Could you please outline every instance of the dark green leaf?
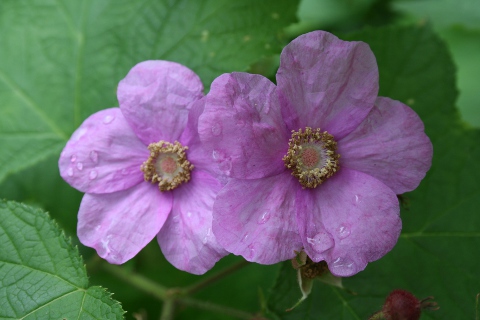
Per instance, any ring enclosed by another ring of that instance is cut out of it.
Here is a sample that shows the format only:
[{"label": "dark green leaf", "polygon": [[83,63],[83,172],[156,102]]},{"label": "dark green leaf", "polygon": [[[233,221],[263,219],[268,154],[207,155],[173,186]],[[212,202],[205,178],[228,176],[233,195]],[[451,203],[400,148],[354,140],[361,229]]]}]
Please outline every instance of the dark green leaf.
[{"label": "dark green leaf", "polygon": [[0,319],[123,319],[123,312],[120,304],[110,298],[110,294],[100,287],[88,287],[88,281],[84,265],[77,249],[72,246],[70,242],[45,212],[14,202],[0,201]]}]

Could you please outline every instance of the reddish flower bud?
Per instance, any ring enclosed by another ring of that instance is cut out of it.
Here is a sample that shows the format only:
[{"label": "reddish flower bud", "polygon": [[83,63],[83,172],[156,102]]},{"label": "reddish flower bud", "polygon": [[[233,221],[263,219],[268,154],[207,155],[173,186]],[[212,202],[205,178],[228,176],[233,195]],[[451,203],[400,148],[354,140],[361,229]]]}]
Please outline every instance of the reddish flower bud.
[{"label": "reddish flower bud", "polygon": [[422,309],[438,310],[439,308],[436,302],[432,301],[433,297],[428,297],[422,300],[418,300],[411,292],[398,289],[391,292],[386,299],[384,304],[382,310],[376,313],[369,318],[371,320],[381,319],[392,320],[418,320],[420,317]]}]

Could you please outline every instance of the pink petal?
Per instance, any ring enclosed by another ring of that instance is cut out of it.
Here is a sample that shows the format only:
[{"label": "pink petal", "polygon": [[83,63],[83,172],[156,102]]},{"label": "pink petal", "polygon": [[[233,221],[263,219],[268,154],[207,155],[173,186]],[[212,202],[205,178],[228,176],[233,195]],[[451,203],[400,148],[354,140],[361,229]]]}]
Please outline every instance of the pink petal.
[{"label": "pink petal", "polygon": [[168,261],[177,268],[195,274],[202,274],[209,270],[220,258],[228,254],[217,242],[212,231],[212,209],[214,200],[221,187],[220,182],[208,174],[194,169],[191,179],[187,184],[181,186],[173,191],[174,197],[172,211],[165,224],[160,231],[157,238],[163,253]]},{"label": "pink petal", "polygon": [[334,176],[315,189],[309,190],[299,190],[297,194],[297,220],[306,253],[315,262],[325,260],[331,272],[336,276],[344,277],[351,276],[363,270],[369,262],[379,259],[392,249],[398,239],[401,229],[401,221],[399,215],[399,206],[397,198],[390,188],[374,178],[366,174],[345,168],[341,168]]},{"label": "pink petal", "polygon": [[213,149],[212,157],[224,172],[232,177],[252,179],[268,176],[282,172],[285,168],[282,159],[288,148],[288,139],[290,135],[287,131],[281,115],[275,90],[276,86],[263,76],[244,73],[233,73],[220,76],[212,84],[211,89],[206,98],[205,110],[199,120],[199,131],[201,139],[209,148]]},{"label": "pink petal", "polygon": [[77,234],[80,240],[84,245],[94,248],[99,256],[114,264],[124,263],[133,257],[155,237],[164,223],[172,207],[172,198],[171,193],[161,193],[157,186],[145,182],[126,190],[108,194],[85,194],[81,203],[78,216]]},{"label": "pink petal", "polygon": [[423,122],[412,109],[400,102],[383,97],[379,97],[367,118],[350,134],[338,143],[338,152],[341,156],[340,161],[341,166],[364,172],[380,180],[392,189],[397,195],[415,189],[423,178],[430,167],[433,153],[433,148],[429,138],[425,135]]},{"label": "pink petal", "polygon": [[340,40],[332,34],[321,31],[315,31],[298,37],[285,47],[281,55],[279,69],[277,73],[277,82],[284,108],[293,107],[299,119],[290,119],[288,125],[289,129],[297,130],[309,126],[313,128],[320,128],[327,131],[337,139],[341,139],[356,128],[368,114],[374,103],[378,92],[378,71],[375,57],[367,44],[362,42],[349,42]]},{"label": "pink petal", "polygon": [[162,140],[171,142],[178,140],[186,124],[190,104],[203,96],[203,86],[198,76],[191,70],[177,63],[165,61],[145,61],[134,66],[123,80],[118,85],[117,95],[120,107],[127,120],[139,138],[147,145]]},{"label": "pink petal", "polygon": [[212,161],[212,157],[213,149],[201,142],[198,132],[198,121],[201,114],[203,113],[205,104],[205,98],[203,98],[193,103],[188,116],[188,121],[179,141],[184,146],[188,146],[187,159],[194,165],[195,169],[208,172],[218,178],[226,179],[219,167],[216,163]]},{"label": "pink petal", "polygon": [[295,206],[294,202],[296,191],[300,186],[298,181],[289,172],[285,171],[278,175],[260,179],[246,180],[231,179],[218,195],[214,205],[214,212],[213,231],[219,243],[228,251],[238,255],[242,255],[246,260],[263,264],[272,264],[295,257],[295,250],[300,252],[302,245],[295,217]]},{"label": "pink petal", "polygon": [[62,152],[59,161],[60,174],[65,181],[78,190],[89,193],[109,193],[127,189],[143,181],[143,174],[140,169],[141,164],[148,158],[149,152],[145,145],[139,140],[125,120],[119,108],[112,108],[97,112],[85,120],[79,128],[75,131]]}]

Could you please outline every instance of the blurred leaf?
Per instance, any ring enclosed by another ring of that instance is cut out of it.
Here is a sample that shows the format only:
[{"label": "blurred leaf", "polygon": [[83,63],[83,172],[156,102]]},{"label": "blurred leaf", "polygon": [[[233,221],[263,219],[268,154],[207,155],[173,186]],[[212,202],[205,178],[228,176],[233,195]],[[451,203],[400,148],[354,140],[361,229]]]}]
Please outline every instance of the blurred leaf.
[{"label": "blurred leaf", "polygon": [[433,295],[441,310],[423,312],[422,319],[474,319],[473,305],[480,286],[478,274],[480,263],[474,257],[480,245],[480,216],[477,211],[480,203],[480,132],[462,127],[454,105],[456,95],[453,64],[445,46],[428,27],[391,28],[365,31],[348,36],[348,40],[361,40],[369,43],[377,58],[380,72],[380,95],[400,100],[412,106],[425,122],[426,131],[434,145],[433,166],[418,189],[405,195],[409,202],[409,210],[402,210],[403,229],[398,243],[390,253],[378,261],[369,264],[365,271],[344,280],[342,284],[356,294],[316,282],[309,298],[296,309],[289,313],[282,311],[290,305],[285,301],[298,298],[292,296],[292,276],[283,269],[271,295],[268,305],[283,319],[365,319],[381,307],[385,298],[392,289],[401,288],[410,291],[420,299]]},{"label": "blurred leaf", "polygon": [[32,0],[5,0],[0,2],[0,106],[0,182],[9,174],[35,164],[51,155],[58,155],[70,135],[86,117],[99,110],[116,105],[115,91],[117,84],[135,63],[150,59],[160,59],[176,61],[189,67],[199,74],[207,88],[214,77],[224,72],[245,70],[254,62],[267,55],[280,50],[279,34],[284,27],[294,21],[298,1],[252,0],[237,2],[225,0],[205,0],[199,1],[177,0],[147,0],[141,1],[119,0],[38,1]]},{"label": "blurred leaf", "polygon": [[480,81],[480,44],[480,0],[434,0],[412,1],[400,1],[398,0],[393,3],[393,7],[400,12],[407,13],[410,15],[409,19],[415,21],[429,21],[442,38],[446,41],[453,55],[454,62],[458,68],[458,86],[460,90],[459,100],[457,104],[465,121],[475,127],[480,128],[480,90],[478,90],[478,84]]},{"label": "blurred leaf", "polygon": [[110,294],[100,287],[88,287],[88,280],[83,262],[78,252],[46,213],[37,209],[13,202],[0,201],[0,280],[0,318],[7,319],[123,319],[123,311],[119,303],[111,299]]},{"label": "blurred leaf", "polygon": [[395,9],[411,13],[422,18],[430,20],[432,23],[440,28],[444,28],[453,25],[462,25],[466,27],[480,29],[480,0],[398,0],[393,2]]}]

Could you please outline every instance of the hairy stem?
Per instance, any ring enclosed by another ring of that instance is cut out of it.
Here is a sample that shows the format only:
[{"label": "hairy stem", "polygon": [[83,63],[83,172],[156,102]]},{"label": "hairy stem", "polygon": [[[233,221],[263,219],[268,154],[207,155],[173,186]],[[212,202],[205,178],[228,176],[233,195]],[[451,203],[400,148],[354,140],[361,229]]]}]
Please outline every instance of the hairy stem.
[{"label": "hairy stem", "polygon": [[160,320],[173,320],[175,301],[172,299],[165,299],[163,304],[161,316],[160,315]]},{"label": "hairy stem", "polygon": [[183,297],[178,299],[178,303],[183,305],[197,308],[223,314],[240,319],[253,319],[254,315],[250,313],[240,310],[228,307],[215,304],[207,301],[203,301],[195,299],[188,297]]},{"label": "hairy stem", "polygon": [[126,271],[124,268],[117,266],[109,264],[104,264],[103,267],[112,274],[126,282],[143,291],[152,295],[158,299],[163,301],[167,299],[168,295],[167,293],[168,289],[154,282],[147,278],[135,273]]},{"label": "hairy stem", "polygon": [[247,260],[242,260],[236,263],[217,273],[211,276],[201,280],[198,282],[184,289],[184,294],[192,294],[197,292],[215,282],[225,277],[246,266],[250,264]]},{"label": "hairy stem", "polygon": [[211,283],[216,281],[249,263],[245,261],[241,261],[241,263],[235,264],[213,276],[192,286],[188,289],[174,288],[169,289],[154,282],[138,274],[128,271],[121,267],[106,263],[102,265],[104,269],[127,283],[146,293],[150,294],[164,303],[160,320],[167,320],[172,319],[174,310],[175,303],[223,314],[240,319],[252,319],[254,315],[244,311],[189,297],[185,295],[199,290]]}]

